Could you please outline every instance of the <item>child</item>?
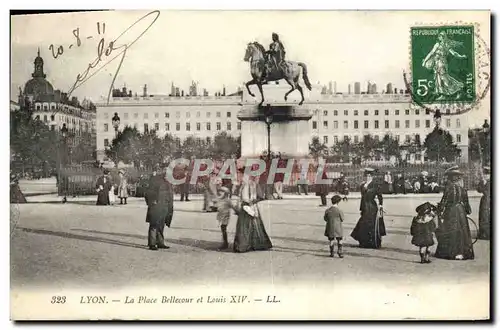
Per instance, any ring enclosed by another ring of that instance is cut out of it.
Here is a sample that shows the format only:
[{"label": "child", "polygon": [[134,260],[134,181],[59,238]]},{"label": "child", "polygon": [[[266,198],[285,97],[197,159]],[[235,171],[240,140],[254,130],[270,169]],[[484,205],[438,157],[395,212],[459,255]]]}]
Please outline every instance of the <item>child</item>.
[{"label": "child", "polygon": [[343,230],[342,223],[344,220],[344,215],[342,211],[338,206],[338,204],[342,199],[339,195],[335,195],[330,199],[333,205],[325,211],[324,218],[325,223],[326,221],[326,226],[324,235],[329,238],[330,257],[334,257],[334,244],[336,239],[338,246],[338,257],[343,258],[342,240],[343,236]]},{"label": "child", "polygon": [[420,205],[416,208],[417,216],[414,217],[411,226],[410,232],[413,237],[411,243],[419,247],[421,249],[419,250],[421,259],[421,263],[430,263],[430,252],[429,247],[434,245],[433,234],[436,229],[436,224],[434,220],[436,213],[436,207],[431,204],[427,202]]},{"label": "child", "polygon": [[227,228],[230,218],[230,211],[234,208],[230,198],[229,199],[230,192],[227,187],[222,187],[218,190],[223,194],[219,198],[217,202],[217,219],[219,223],[221,230],[222,234],[223,242],[219,250],[223,250],[229,247],[227,235]]}]

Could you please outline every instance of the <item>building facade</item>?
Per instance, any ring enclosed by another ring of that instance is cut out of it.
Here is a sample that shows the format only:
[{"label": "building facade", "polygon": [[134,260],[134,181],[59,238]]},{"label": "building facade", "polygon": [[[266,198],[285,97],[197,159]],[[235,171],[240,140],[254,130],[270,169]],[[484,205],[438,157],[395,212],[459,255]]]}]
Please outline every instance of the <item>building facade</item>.
[{"label": "building facade", "polygon": [[[411,106],[411,99],[409,94],[355,94],[345,95],[321,95],[315,103],[314,113],[311,122],[313,134],[328,146],[332,146],[342,139],[348,138],[355,143],[362,141],[365,135],[371,135],[375,139],[381,140],[387,134],[392,136],[402,144],[418,139],[422,145],[426,137],[434,128],[433,114],[428,111]],[[468,123],[466,114],[447,116],[452,114],[449,110],[445,110],[440,126],[451,134],[455,143],[462,150],[461,161],[468,161]],[[406,156],[408,161],[417,163],[425,161],[424,152]]]},{"label": "building facade", "polygon": [[241,106],[241,96],[187,96],[183,97],[169,96],[149,96],[147,97],[112,97],[109,103],[103,101],[97,104],[97,118],[96,122],[97,128],[97,156],[99,161],[106,160],[105,153],[106,148],[110,146],[116,133],[112,123],[112,118],[117,114],[120,119],[119,132],[127,126],[136,128],[142,133],[153,130],[161,137],[170,134],[182,140],[190,136],[202,139],[212,139],[217,133],[225,132],[238,137],[241,133],[241,122],[236,118]]},{"label": "building facade", "polygon": [[33,117],[42,121],[48,125],[54,130],[61,130],[64,124],[69,132],[79,137],[83,132],[95,135],[96,109],[92,102],[85,100],[80,103],[76,97],[69,98],[67,94],[53,88],[52,84],[46,80],[46,75],[44,72],[44,62],[38,49],[38,54],[34,61],[34,71],[31,79],[27,81],[23,89],[19,88],[18,103],[18,109],[24,109],[29,108],[32,112]]},{"label": "building facade", "polygon": [[[260,99],[249,97],[246,91],[240,96],[181,97],[163,96],[133,97],[113,97],[109,103],[97,103],[97,153],[99,161],[104,159],[104,150],[112,143],[115,133],[112,122],[115,112],[120,119],[119,131],[127,126],[136,127],[141,133],[153,129],[160,137],[168,133],[182,140],[189,136],[205,139],[210,138],[221,131],[237,136],[241,134],[241,123],[237,118],[238,112],[247,104],[257,103]],[[319,137],[320,141],[331,147],[343,139],[348,138],[355,143],[362,140],[366,134],[380,140],[387,134],[399,140],[400,144],[417,139],[423,144],[427,135],[434,127],[433,114],[411,106],[410,95],[403,94],[321,94],[321,86],[316,86],[305,105],[314,113],[309,123],[313,136]],[[466,115],[445,116],[450,113],[444,111],[441,126],[450,133],[462,152],[461,160],[468,161],[468,124]],[[405,156],[410,163],[425,162],[424,152]],[[276,101],[281,98],[283,93],[278,94]],[[268,93],[265,100],[272,99]]]}]

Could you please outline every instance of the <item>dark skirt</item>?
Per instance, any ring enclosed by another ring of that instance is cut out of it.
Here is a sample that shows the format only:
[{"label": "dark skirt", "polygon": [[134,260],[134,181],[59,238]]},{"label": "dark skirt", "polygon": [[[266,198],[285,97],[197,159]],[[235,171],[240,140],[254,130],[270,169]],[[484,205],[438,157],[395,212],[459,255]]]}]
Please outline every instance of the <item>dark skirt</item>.
[{"label": "dark skirt", "polygon": [[466,213],[463,204],[456,204],[445,209],[443,221],[439,228],[436,231],[436,235],[438,243],[436,248],[435,257],[445,259],[455,259],[455,256],[462,255],[464,259],[474,259],[474,254],[472,240]]},{"label": "dark skirt", "polygon": [[428,247],[434,245],[433,233],[435,228],[435,224],[433,220],[429,222],[425,223],[417,223],[412,225],[412,238],[411,243],[419,247]]},{"label": "dark skirt", "polygon": [[490,202],[490,197],[483,195],[480,200],[479,217],[479,226],[478,239],[490,240],[491,218],[490,207],[491,207]]},{"label": "dark skirt", "polygon": [[385,223],[384,222],[383,217],[379,217],[377,208],[376,207],[370,212],[365,212],[365,214],[361,216],[358,222],[352,232],[350,236],[359,242],[360,247],[365,248],[376,248],[376,249],[381,247],[381,238],[386,235]]},{"label": "dark skirt", "polygon": [[110,205],[109,195],[109,191],[105,190],[100,190],[102,191],[98,192],[96,205]]},{"label": "dark skirt", "polygon": [[266,231],[260,215],[251,218],[242,208],[238,215],[236,230],[233,248],[234,252],[242,252],[262,250],[268,250],[272,248],[272,243]]}]

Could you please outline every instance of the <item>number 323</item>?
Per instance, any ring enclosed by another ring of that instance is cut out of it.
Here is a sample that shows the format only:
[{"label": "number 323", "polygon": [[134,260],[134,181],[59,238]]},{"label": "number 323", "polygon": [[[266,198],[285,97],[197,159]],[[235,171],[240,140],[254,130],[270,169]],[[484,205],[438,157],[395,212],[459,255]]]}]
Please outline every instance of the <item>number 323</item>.
[{"label": "number 323", "polygon": [[64,304],[66,301],[66,296],[52,296],[51,303],[52,304]]}]

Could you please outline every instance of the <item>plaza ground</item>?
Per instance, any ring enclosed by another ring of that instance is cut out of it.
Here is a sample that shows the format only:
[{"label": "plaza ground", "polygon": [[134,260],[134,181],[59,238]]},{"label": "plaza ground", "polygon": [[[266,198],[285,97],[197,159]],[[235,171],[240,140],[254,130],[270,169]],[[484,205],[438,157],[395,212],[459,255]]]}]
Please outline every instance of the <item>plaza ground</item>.
[{"label": "plaza ground", "polygon": [[[66,204],[61,204],[55,197],[48,196],[28,197],[29,204],[12,205],[14,228],[11,241],[11,286],[16,287],[45,286],[54,285],[60,288],[71,288],[76,286],[118,288],[132,284],[140,285],[168,281],[179,285],[233,283],[264,284],[287,285],[304,281],[313,283],[388,279],[409,284],[440,280],[458,284],[477,281],[489,283],[489,241],[478,241],[475,245],[476,260],[462,262],[433,259],[433,264],[420,265],[417,248],[410,243],[409,229],[415,207],[426,200],[437,203],[439,196],[414,195],[389,197],[385,200],[387,236],[383,240],[383,248],[379,250],[360,249],[349,235],[359,217],[359,199],[354,197],[340,204],[347,217],[344,225],[345,243],[345,259],[329,258],[327,242],[324,235],[323,207],[319,207],[319,197],[308,198],[286,195],[284,200],[266,201],[259,203],[265,225],[274,245],[272,251],[244,253],[218,252],[221,236],[214,213],[201,213],[202,201],[197,195],[189,202],[179,202],[176,195],[175,212],[171,228],[166,230],[167,243],[171,248],[167,250],[149,251],[146,246],[147,241],[146,206],[143,199],[129,198],[129,205],[95,206],[95,196],[73,198]],[[479,197],[471,197],[473,219],[478,217]],[[234,234],[236,216],[232,216],[228,230],[231,241]]]}]

